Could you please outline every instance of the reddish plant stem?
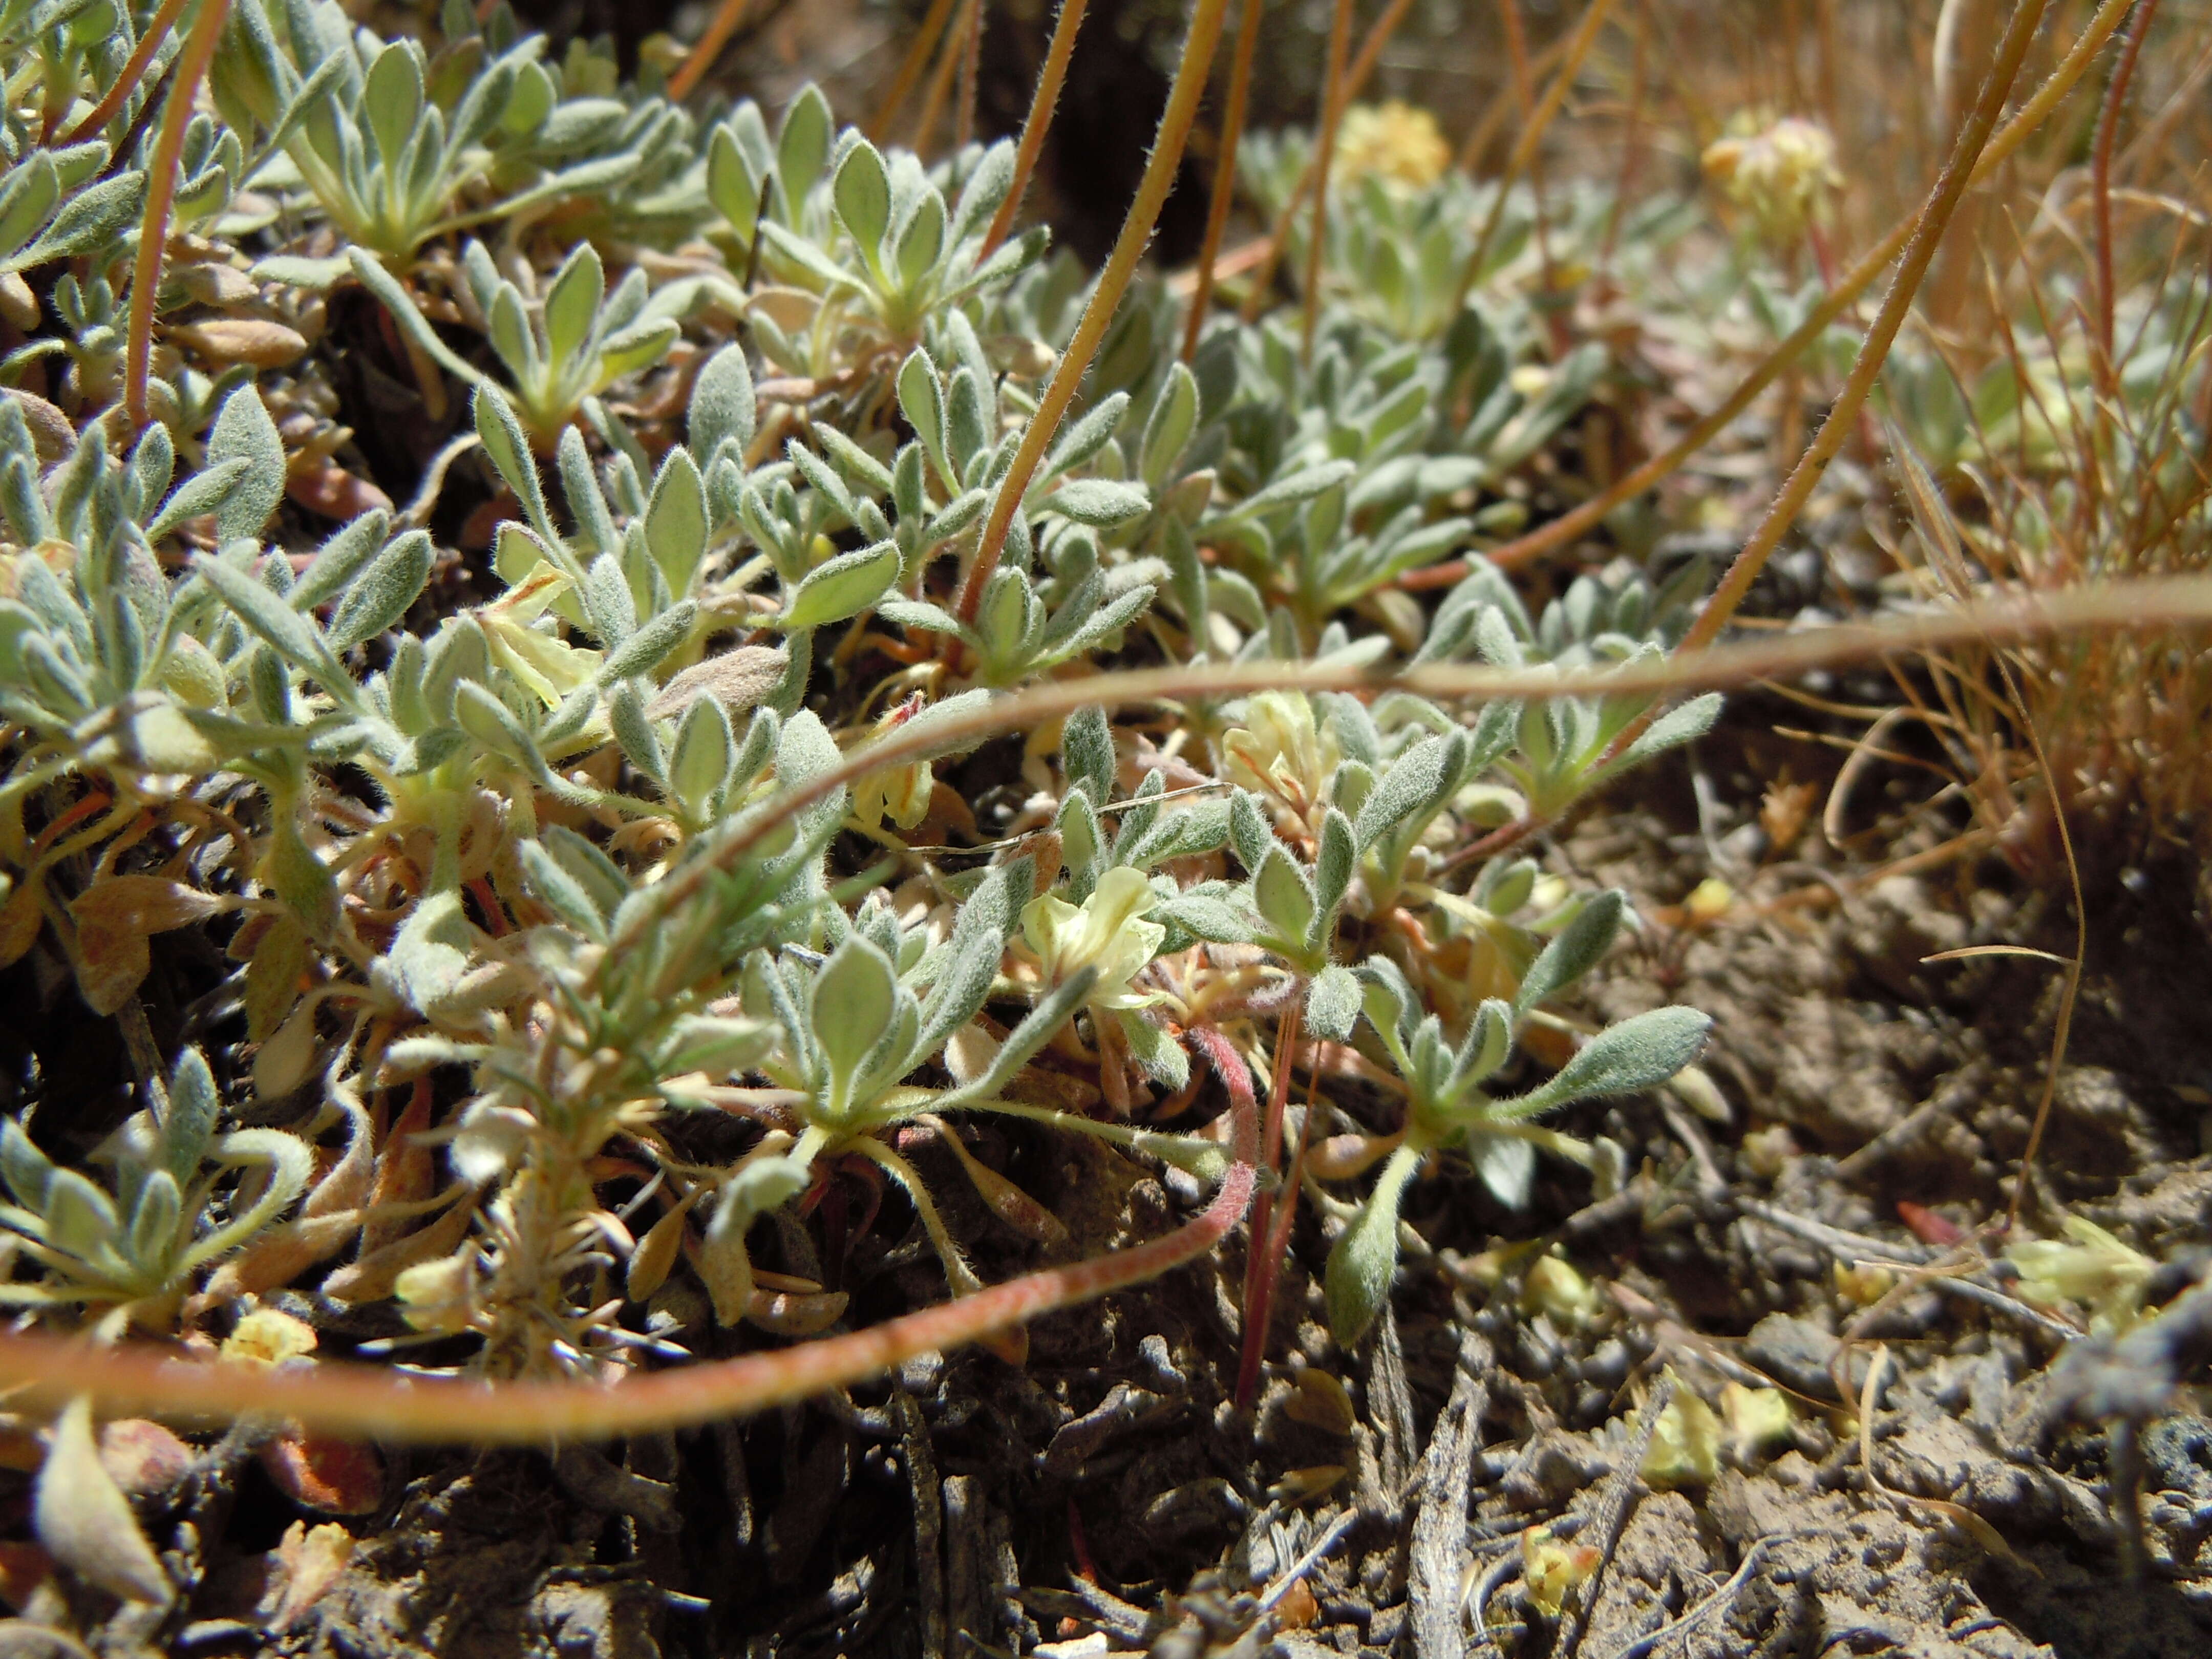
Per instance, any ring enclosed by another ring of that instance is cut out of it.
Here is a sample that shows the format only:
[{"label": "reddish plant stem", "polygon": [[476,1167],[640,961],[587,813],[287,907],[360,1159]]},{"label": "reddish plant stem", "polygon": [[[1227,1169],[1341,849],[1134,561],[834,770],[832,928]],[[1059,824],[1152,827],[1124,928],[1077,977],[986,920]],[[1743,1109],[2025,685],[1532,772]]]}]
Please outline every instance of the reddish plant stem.
[{"label": "reddish plant stem", "polygon": [[64,145],[82,143],[100,131],[114,118],[143,76],[153,57],[172,30],[189,0],[164,0],[110,88],[92,111],[61,139]]},{"label": "reddish plant stem", "polygon": [[1116,241],[1009,467],[995,493],[978,542],[976,555],[958,595],[957,614],[964,623],[974,621],[985,587],[999,562],[1012,520],[1051,441],[1073,400],[1134,272],[1173,184],[1206,83],[1225,15],[1226,0],[1196,0],[1188,33],[1140,184]]},{"label": "reddish plant stem", "polygon": [[1497,191],[1460,277],[1454,306],[1455,314],[1480,275],[1481,267],[1503,219],[1511,186],[1531,163],[1545,134],[1572,86],[1611,9],[1613,0],[1591,0],[1541,100],[1528,117],[1497,182]]},{"label": "reddish plant stem", "polygon": [[745,16],[750,0],[722,0],[708,26],[668,82],[667,97],[679,102],[690,95],[714,63]]},{"label": "reddish plant stem", "polygon": [[1140,1246],[1035,1273],[853,1333],[723,1360],[631,1376],[617,1385],[529,1381],[495,1383],[424,1381],[363,1365],[331,1364],[283,1371],[174,1359],[150,1343],[106,1348],[47,1335],[0,1336],[0,1376],[19,1403],[53,1403],[87,1394],[111,1411],[228,1420],[248,1412],[295,1418],[310,1430],[416,1443],[508,1444],[600,1438],[696,1425],[762,1411],[880,1375],[914,1356],[975,1340],[1039,1316],[1154,1279],[1208,1253],[1244,1218],[1255,1184],[1257,1139],[1249,1084],[1240,1097],[1232,1087],[1233,1162],[1207,1208],[1175,1231]]},{"label": "reddish plant stem", "polygon": [[1346,58],[1348,54],[1352,0],[1335,0],[1328,45],[1322,116],[1313,164],[1313,210],[1304,276],[1300,336],[1301,364],[1310,364],[1318,320],[1326,239],[1329,181],[1344,106]]},{"label": "reddish plant stem", "polygon": [[956,155],[973,140],[979,91],[980,50],[984,27],[985,8],[980,0],[972,8],[969,26],[963,40],[959,68],[954,143]]},{"label": "reddish plant stem", "polygon": [[[1315,180],[1316,157],[1310,160],[1273,223],[1261,264],[1256,272],[1241,313],[1247,324],[1255,321],[1272,286],[1286,245],[1290,224]],[[1393,0],[1370,28],[1346,77],[1346,101],[1358,98],[1379,61],[1382,51],[1410,7],[1410,0]]]},{"label": "reddish plant stem", "polygon": [[126,415],[133,431],[143,427],[148,418],[148,392],[155,301],[163,265],[183,143],[198,90],[210,66],[228,13],[229,0],[204,0],[185,42],[167,95],[149,167],[147,198],[132,273],[126,341],[125,402]]},{"label": "reddish plant stem", "polygon": [[918,153],[927,153],[929,140],[936,128],[965,52],[965,44],[981,0],[966,0],[952,35],[945,42],[926,91],[922,110],[909,139],[910,147]]},{"label": "reddish plant stem", "polygon": [[979,258],[988,258],[1006,238],[1018,215],[1053,119],[1079,30],[1086,12],[1088,0],[1063,0],[1018,143],[1012,183],[988,228]]},{"label": "reddish plant stem", "polygon": [[891,122],[912,91],[949,21],[954,0],[932,0],[931,6],[893,77],[892,84],[866,131],[872,141],[880,143],[886,140]]},{"label": "reddish plant stem", "polygon": [[[1239,1410],[1249,1409],[1255,1396],[1260,1371],[1263,1364],[1279,1264],[1273,1245],[1276,1233],[1272,1224],[1275,1192],[1264,1188],[1255,1196],[1244,1286],[1243,1343],[1236,1398]],[[1284,1008],[1279,1018],[1273,1070],[1261,1139],[1260,1167],[1272,1172],[1278,1169],[1285,1106],[1291,1079],[1291,1063],[1297,1036],[1303,1004],[1295,996]]]},{"label": "reddish plant stem", "polygon": [[1249,98],[1263,0],[1244,0],[1234,49],[1227,106],[1209,204],[1208,217],[1180,355],[1186,365],[1193,360],[1212,298],[1220,246],[1235,197],[1237,155],[1249,109]]}]

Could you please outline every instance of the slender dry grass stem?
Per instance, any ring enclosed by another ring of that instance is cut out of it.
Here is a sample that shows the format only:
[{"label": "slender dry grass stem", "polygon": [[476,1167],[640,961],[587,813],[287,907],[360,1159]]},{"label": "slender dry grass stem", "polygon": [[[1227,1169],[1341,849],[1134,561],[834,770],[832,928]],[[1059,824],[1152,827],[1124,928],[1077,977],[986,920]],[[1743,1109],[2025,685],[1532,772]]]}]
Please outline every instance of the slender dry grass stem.
[{"label": "slender dry grass stem", "polygon": [[1142,179],[1119,236],[992,503],[971,568],[959,594],[957,615],[963,622],[972,621],[1027,488],[1101,343],[1121,298],[1134,274],[1174,181],[1203,92],[1225,16],[1226,0],[1196,0],[1188,35]]},{"label": "slender dry grass stem", "polygon": [[2094,367],[2100,398],[2109,398],[2118,392],[2115,329],[2116,295],[2111,180],[2112,160],[2119,120],[2143,42],[2157,10],[2158,0],[2139,0],[2101,102],[2093,146],[2091,167],[2094,228],[2094,326],[2096,351]]},{"label": "slender dry grass stem", "polygon": [[1733,688],[1903,653],[1923,653],[1967,645],[1996,646],[2061,634],[2124,631],[2212,623],[2212,575],[2089,585],[2061,591],[2015,592],[1942,611],[1899,616],[1717,646],[1650,663],[1563,672],[1440,664],[1395,668],[1304,662],[1204,663],[1103,673],[1039,684],[918,729],[910,724],[858,750],[721,834],[712,855],[680,866],[653,890],[653,898],[619,928],[608,950],[611,959],[628,951],[696,898],[705,884],[779,831],[793,815],[878,771],[1009,732],[1041,727],[1091,705],[1114,709],[1200,696],[1222,701],[1272,689],[1376,693],[1396,687],[1431,699],[1528,699]]},{"label": "slender dry grass stem", "polygon": [[143,428],[148,418],[148,397],[155,302],[162,269],[184,141],[198,91],[212,60],[228,14],[229,0],[203,0],[185,40],[166,101],[149,166],[146,202],[132,272],[126,341],[125,408],[132,429]]},{"label": "slender dry grass stem", "polygon": [[64,144],[75,144],[93,137],[112,120],[143,79],[151,59],[171,32],[189,0],[164,0],[110,88],[89,113],[61,138]]},{"label": "slender dry grass stem", "polygon": [[893,120],[919,79],[950,19],[954,0],[933,0],[894,75],[892,82],[875,114],[866,128],[868,137],[878,143],[884,143]]},{"label": "slender dry grass stem", "polygon": [[[1871,286],[1909,241],[1915,221],[1903,221],[1844,274],[1791,334],[1771,350],[1725,400],[1671,446],[1575,509],[1483,556],[1506,569],[1520,568],[1595,528],[1616,507],[1670,475],[1735,419]],[[2136,0],[2105,0],[2065,58],[2033,95],[1987,144],[1971,182],[1981,184],[2026,143],[2079,80]],[[1455,558],[1401,577],[1400,586],[1416,591],[1451,585],[1466,576],[1470,562]]]},{"label": "slender dry grass stem", "polygon": [[[1310,157],[1272,227],[1263,258],[1255,275],[1241,314],[1247,325],[1255,321],[1271,289],[1287,242],[1289,228],[1314,181],[1317,156]],[[1410,0],[1394,0],[1369,30],[1346,78],[1345,102],[1358,100],[1378,63],[1381,54],[1410,7]]]},{"label": "slender dry grass stem", "polygon": [[750,0],[721,0],[708,26],[668,82],[667,94],[672,101],[680,101],[690,95],[710,69],[746,15]]},{"label": "slender dry grass stem", "polygon": [[972,8],[960,58],[954,141],[954,152],[965,149],[974,137],[979,94],[980,54],[986,12],[982,0],[976,0]]},{"label": "slender dry grass stem", "polygon": [[1316,137],[1313,164],[1313,209],[1302,300],[1300,347],[1302,364],[1310,364],[1319,314],[1327,227],[1328,185],[1345,101],[1345,78],[1349,45],[1352,0],[1335,0],[1328,44],[1322,125]]},{"label": "slender dry grass stem", "polygon": [[1456,313],[1472,290],[1502,221],[1510,188],[1528,165],[1572,85],[1612,7],[1613,0],[1591,0],[1541,100],[1522,127],[1496,185],[1496,194],[1461,275],[1452,310]]},{"label": "slender dry grass stem", "polygon": [[1088,0],[1063,0],[1018,145],[1012,183],[988,226],[980,257],[986,258],[1005,241],[1019,211],[1054,115],[1079,27],[1086,13]]},{"label": "slender dry grass stem", "polygon": [[1234,50],[1227,104],[1210,200],[1207,221],[1180,355],[1186,364],[1194,359],[1211,301],[1220,246],[1235,197],[1238,150],[1248,113],[1252,73],[1264,0],[1243,0]]},{"label": "slender dry grass stem", "polygon": [[965,56],[965,44],[975,22],[981,0],[965,0],[955,28],[945,42],[927,89],[922,108],[909,138],[909,146],[918,153],[927,154],[930,138],[936,128],[952,88],[954,79]]},{"label": "slender dry grass stem", "polygon": [[[2021,0],[2011,18],[1978,100],[1938,181],[1916,222],[1899,269],[1843,388],[1812,443],[1677,648],[1686,653],[1710,646],[1731,618],[1764,565],[1795,520],[1841,446],[1887,362],[1887,355],[1955,210],[1970,185],[1978,160],[1994,131],[2048,0]],[[1649,725],[1647,720],[1632,723],[1632,730]]]}]

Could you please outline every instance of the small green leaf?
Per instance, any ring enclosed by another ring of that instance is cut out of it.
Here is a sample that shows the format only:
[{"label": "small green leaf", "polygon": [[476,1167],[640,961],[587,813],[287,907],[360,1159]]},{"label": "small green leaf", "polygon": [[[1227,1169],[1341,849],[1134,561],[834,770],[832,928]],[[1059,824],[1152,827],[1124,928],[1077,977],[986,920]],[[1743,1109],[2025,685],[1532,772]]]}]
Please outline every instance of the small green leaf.
[{"label": "small green leaf", "polygon": [[408,532],[391,544],[347,588],[326,633],[331,649],[343,651],[373,638],[399,623],[421,593],[429,577],[434,555],[429,536],[420,530]]},{"label": "small green leaf", "polygon": [[812,1035],[829,1068],[833,1112],[849,1104],[845,1093],[866,1058],[890,1025],[896,1006],[897,987],[895,969],[879,949],[856,933],[833,953],[815,980],[810,1004]]},{"label": "small green leaf", "polygon": [[820,627],[845,620],[868,608],[890,589],[899,575],[902,562],[896,543],[885,542],[836,556],[809,574],[799,584],[779,621],[787,632]]},{"label": "small green leaf", "polygon": [[163,1164],[181,1186],[189,1185],[198,1171],[219,1118],[220,1104],[216,1088],[206,1060],[198,1046],[189,1046],[181,1052],[170,1082],[167,1115],[162,1125]]},{"label": "small green leaf", "polygon": [[235,459],[245,459],[250,466],[216,508],[217,534],[222,542],[258,538],[283,497],[286,468],[283,441],[257,391],[249,386],[236,391],[226,400],[211,431],[206,447],[206,464],[210,469]]},{"label": "small green leaf", "polygon": [[1668,1006],[1650,1011],[1610,1026],[1587,1041],[1553,1079],[1525,1096],[1493,1103],[1486,1115],[1507,1121],[1535,1115],[1579,1099],[1637,1091],[1666,1081],[1694,1060],[1702,1048],[1711,1024],[1710,1016],[1687,1007]]},{"label": "small green leaf", "polygon": [[688,638],[697,615],[697,604],[687,599],[645,623],[617,647],[609,652],[599,669],[601,684],[611,684],[649,672]]},{"label": "small green leaf", "polygon": [[1062,726],[1062,764],[1071,788],[1085,791],[1094,809],[1102,808],[1111,801],[1115,761],[1112,735],[1103,706],[1089,705],[1068,717]]},{"label": "small green leaf", "polygon": [[890,218],[890,196],[888,173],[883,157],[872,144],[863,139],[848,149],[833,180],[833,197],[839,220],[854,238],[872,270],[880,269],[879,249]]},{"label": "small green leaf", "polygon": [[1066,481],[1039,504],[1038,511],[1059,515],[1092,528],[1111,528],[1140,518],[1150,510],[1151,499],[1143,484],[1099,478],[1082,478]]},{"label": "small green leaf", "polygon": [[690,449],[710,466],[721,454],[725,445],[732,446],[742,468],[744,453],[754,439],[757,420],[757,398],[753,381],[743,348],[732,344],[715,353],[702,368],[695,383],[689,412],[688,432]]},{"label": "small green leaf", "polygon": [[1617,933],[1626,910],[1626,894],[1616,888],[1593,896],[1560,933],[1550,941],[1525,973],[1516,1005],[1516,1016],[1523,1016],[1580,979],[1600,960]]},{"label": "small green leaf", "polygon": [[1398,1220],[1404,1190],[1423,1155],[1411,1146],[1402,1144],[1391,1153],[1369,1199],[1330,1252],[1325,1271],[1325,1297],[1331,1330],[1341,1347],[1350,1350],[1364,1334],[1388,1297],[1399,1254]]},{"label": "small green leaf", "polygon": [[1157,397],[1143,434],[1139,470],[1145,483],[1156,493],[1166,483],[1175,463],[1188,442],[1195,426],[1199,401],[1196,380],[1188,367],[1178,362],[1170,368],[1168,377]]},{"label": "small green leaf", "polygon": [[1333,963],[1324,966],[1309,984],[1304,1018],[1310,1033],[1319,1040],[1340,1043],[1349,1041],[1362,1001],[1360,984],[1353,974],[1341,964]]},{"label": "small green leaf", "polygon": [[674,594],[687,594],[706,550],[708,525],[708,509],[703,482],[689,451],[679,446],[672,449],[655,478],[646,516],[645,532],[648,548]]},{"label": "small green leaf", "polygon": [[565,378],[589,341],[605,293],[603,268],[596,250],[589,241],[580,242],[556,272],[544,295],[544,314],[550,368],[556,377]]}]

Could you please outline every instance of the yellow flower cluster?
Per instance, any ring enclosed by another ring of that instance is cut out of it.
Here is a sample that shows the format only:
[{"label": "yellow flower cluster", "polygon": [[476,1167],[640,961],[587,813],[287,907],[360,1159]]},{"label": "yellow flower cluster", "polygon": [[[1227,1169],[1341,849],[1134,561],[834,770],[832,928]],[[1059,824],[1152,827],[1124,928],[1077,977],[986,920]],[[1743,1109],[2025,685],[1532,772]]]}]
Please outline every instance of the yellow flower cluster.
[{"label": "yellow flower cluster", "polygon": [[1395,99],[1378,105],[1358,105],[1346,109],[1340,121],[1334,167],[1346,184],[1371,174],[1389,182],[1421,190],[1435,184],[1451,163],[1451,151],[1432,113]]},{"label": "yellow flower cluster", "polygon": [[1795,117],[1777,120],[1761,129],[1740,118],[1741,128],[1709,145],[1701,157],[1704,172],[1733,204],[1751,215],[1763,236],[1779,246],[1801,237],[1826,205],[1826,198],[1842,185],[1834,139],[1822,125]]}]

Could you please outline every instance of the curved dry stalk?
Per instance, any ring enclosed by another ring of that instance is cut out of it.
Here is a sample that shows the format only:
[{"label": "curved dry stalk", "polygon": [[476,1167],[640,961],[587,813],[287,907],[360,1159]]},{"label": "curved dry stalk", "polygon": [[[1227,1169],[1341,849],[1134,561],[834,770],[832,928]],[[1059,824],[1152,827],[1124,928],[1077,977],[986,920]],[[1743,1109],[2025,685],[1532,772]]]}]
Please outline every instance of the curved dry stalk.
[{"label": "curved dry stalk", "polygon": [[1328,43],[1322,125],[1316,139],[1312,216],[1302,299],[1300,349],[1301,365],[1310,365],[1317,325],[1327,226],[1328,185],[1344,105],[1346,64],[1349,45],[1352,0],[1335,0]]},{"label": "curved dry stalk", "polygon": [[1613,0],[1591,0],[1543,97],[1522,129],[1497,182],[1495,195],[1469,257],[1462,271],[1452,308],[1455,316],[1473,289],[1502,219],[1510,188],[1528,165],[1572,85],[1609,12]]},{"label": "curved dry stalk", "polygon": [[892,82],[873,118],[865,130],[870,139],[880,144],[885,140],[892,120],[902,106],[928,61],[951,16],[953,0],[932,0],[931,6],[893,77]]},{"label": "curved dry stalk", "polygon": [[[1897,273],[1827,418],[1676,649],[1678,653],[1692,653],[1711,644],[1735,613],[1769,557],[1794,522],[1844,441],[1878,378],[1947,227],[1972,181],[1977,161],[1993,132],[2049,0],[2019,0],[1978,100],[1929,198],[1917,216]],[[1656,714],[1631,723],[1614,752],[1640,734]]]},{"label": "curved dry stalk", "polygon": [[60,139],[64,145],[78,143],[95,135],[111,121],[142,81],[153,57],[172,30],[189,0],[163,0],[132,52],[106,93],[90,112]]},{"label": "curved dry stalk", "polygon": [[132,429],[143,428],[148,417],[148,388],[155,295],[162,269],[184,140],[199,87],[209,69],[228,15],[229,0],[204,0],[185,41],[167,95],[149,165],[147,198],[132,273],[126,339],[125,407]]},{"label": "curved dry stalk", "polygon": [[1188,33],[1140,184],[1119,236],[991,505],[971,567],[959,594],[957,614],[963,622],[972,622],[1026,489],[1102,341],[1121,296],[1128,286],[1173,184],[1203,92],[1224,18],[1227,0],[1196,0]]},{"label": "curved dry stalk", "polygon": [[1249,108],[1249,88],[1264,0],[1244,0],[1234,49],[1229,91],[1206,228],[1179,358],[1187,364],[1193,360],[1211,303],[1220,246],[1235,197],[1237,155]]},{"label": "curved dry stalk", "polygon": [[775,834],[790,816],[876,772],[1013,731],[1042,726],[1091,705],[1115,708],[1202,696],[1221,701],[1272,689],[1373,693],[1397,688],[1434,700],[1571,697],[1733,688],[1894,655],[1923,653],[1965,645],[2002,646],[2062,634],[2146,629],[2212,622],[2212,576],[2185,576],[2006,594],[1955,608],[1748,640],[1645,663],[1599,668],[1502,670],[1482,665],[1435,664],[1399,668],[1313,662],[1207,663],[1111,672],[1040,684],[944,719],[902,726],[775,799],[770,809],[731,828],[717,842],[714,854],[673,872],[611,939],[610,956],[629,951],[725,868]]},{"label": "curved dry stalk", "polygon": [[1243,1220],[1255,1183],[1256,1125],[1248,1109],[1237,1115],[1231,1164],[1207,1208],[1173,1232],[1140,1246],[1035,1273],[849,1334],[806,1341],[790,1347],[630,1376],[617,1385],[531,1381],[489,1383],[414,1379],[368,1366],[335,1364],[281,1370],[232,1364],[176,1361],[146,1346],[101,1348],[54,1336],[0,1336],[0,1382],[19,1403],[49,1403],[85,1394],[108,1411],[231,1419],[249,1413],[289,1418],[319,1431],[422,1443],[509,1444],[605,1437],[687,1426],[755,1413],[878,1376],[915,1356],[969,1342],[1054,1310],[1155,1279],[1209,1252]]},{"label": "curved dry stalk", "polygon": [[1019,210],[1052,122],[1079,27],[1087,10],[1088,0],[1063,0],[1018,142],[1012,183],[988,228],[978,259],[986,258],[1004,242]]},{"label": "curved dry stalk", "polygon": [[706,29],[667,84],[667,95],[672,101],[680,101],[689,96],[716,60],[749,10],[749,0],[722,0]]},{"label": "curved dry stalk", "polygon": [[[1624,476],[1583,506],[1483,555],[1504,569],[1517,569],[1597,526],[1611,511],[1663,480],[1717,436],[1805,352],[1874,283],[1910,240],[1916,221],[1905,220],[1859,258],[1792,333],[1769,352],[1728,398],[1668,448]],[[2105,0],[2070,51],[2033,95],[1984,146],[1969,183],[1983,184],[2035,133],[2082,76],[2136,0]],[[1471,561],[1461,557],[1401,575],[1397,586],[1413,592],[1449,586],[1466,576]]]}]

